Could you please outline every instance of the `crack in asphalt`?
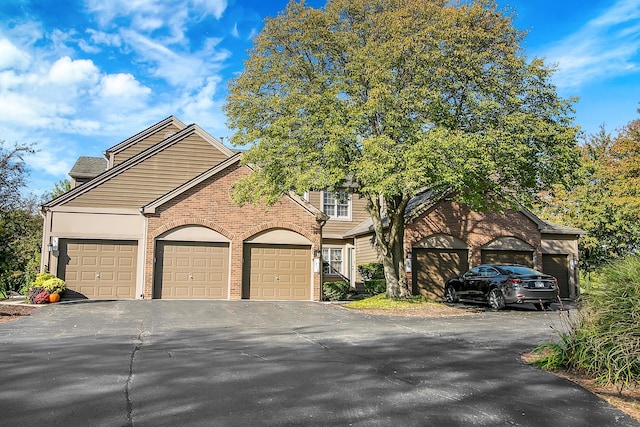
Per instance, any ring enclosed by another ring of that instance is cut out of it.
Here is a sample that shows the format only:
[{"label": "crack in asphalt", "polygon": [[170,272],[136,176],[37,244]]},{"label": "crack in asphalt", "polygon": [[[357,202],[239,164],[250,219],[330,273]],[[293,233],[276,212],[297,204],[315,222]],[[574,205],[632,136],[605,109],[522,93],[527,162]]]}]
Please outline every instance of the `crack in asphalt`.
[{"label": "crack in asphalt", "polygon": [[143,337],[146,332],[145,331],[141,331],[136,338],[135,344],[130,357],[129,362],[129,367],[128,376],[125,385],[126,414],[127,421],[126,424],[127,427],[133,427],[133,403],[130,397],[130,388],[133,377],[133,370],[136,353],[138,352],[144,343]]}]

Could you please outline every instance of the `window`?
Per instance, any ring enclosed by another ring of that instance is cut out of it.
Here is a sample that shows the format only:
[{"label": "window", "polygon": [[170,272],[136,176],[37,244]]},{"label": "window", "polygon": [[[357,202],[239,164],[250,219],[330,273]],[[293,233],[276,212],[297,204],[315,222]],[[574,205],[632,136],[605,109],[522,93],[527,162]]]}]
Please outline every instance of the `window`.
[{"label": "window", "polygon": [[323,191],[323,212],[333,218],[350,218],[350,194],[344,191],[336,191],[332,192],[328,191]]},{"label": "window", "polygon": [[342,248],[323,248],[322,252],[323,260],[323,274],[331,274],[342,273],[343,257],[343,252]]}]

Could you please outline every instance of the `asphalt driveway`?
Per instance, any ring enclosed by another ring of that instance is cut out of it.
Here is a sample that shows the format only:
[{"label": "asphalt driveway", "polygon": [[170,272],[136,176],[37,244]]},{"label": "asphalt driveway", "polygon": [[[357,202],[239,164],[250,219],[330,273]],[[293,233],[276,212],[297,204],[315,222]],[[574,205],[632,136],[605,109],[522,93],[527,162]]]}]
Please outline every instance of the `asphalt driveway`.
[{"label": "asphalt driveway", "polygon": [[167,301],[153,300],[48,305],[28,317],[0,325],[0,355],[3,361],[0,376],[0,426],[158,426],[295,425],[437,426],[448,425],[590,426],[636,426],[640,424],[576,385],[521,362],[519,355],[537,344],[557,336],[554,330],[563,326],[558,312],[511,310],[451,318],[416,318],[372,316],[321,303]]}]

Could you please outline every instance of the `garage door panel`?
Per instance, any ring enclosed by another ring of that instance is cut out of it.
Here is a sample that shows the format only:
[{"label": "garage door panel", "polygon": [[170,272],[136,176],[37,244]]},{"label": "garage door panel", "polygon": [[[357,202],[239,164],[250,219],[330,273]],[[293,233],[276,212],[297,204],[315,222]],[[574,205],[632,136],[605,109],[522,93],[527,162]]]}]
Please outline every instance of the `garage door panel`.
[{"label": "garage door panel", "polygon": [[166,299],[226,299],[228,294],[229,247],[228,243],[159,241],[156,256],[158,262],[156,266],[154,296]]},{"label": "garage door panel", "polygon": [[311,296],[311,248],[307,246],[287,245],[259,245],[247,244],[244,251],[245,265],[243,273],[243,298],[258,299],[309,300]]},{"label": "garage door panel", "polygon": [[482,263],[509,264],[521,264],[529,267],[533,267],[533,252],[527,251],[491,250],[482,250],[481,255],[481,259]]},{"label": "garage door panel", "polygon": [[543,262],[543,272],[557,278],[561,298],[571,298],[569,283],[569,259],[568,255],[543,254],[542,258]]},{"label": "garage door panel", "polygon": [[83,296],[94,299],[135,298],[136,280],[137,245],[135,241],[79,240],[62,239],[60,245],[60,252],[58,270],[58,276],[66,281],[70,290]]},{"label": "garage door panel", "polygon": [[460,275],[468,270],[468,250],[464,249],[414,249],[414,283],[417,292],[430,298],[443,298],[444,283],[449,279]]}]

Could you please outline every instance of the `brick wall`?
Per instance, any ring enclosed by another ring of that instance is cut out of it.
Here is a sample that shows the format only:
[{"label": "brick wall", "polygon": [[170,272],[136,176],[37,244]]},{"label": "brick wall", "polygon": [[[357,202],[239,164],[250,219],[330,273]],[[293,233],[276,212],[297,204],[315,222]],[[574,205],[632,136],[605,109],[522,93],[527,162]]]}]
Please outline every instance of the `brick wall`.
[{"label": "brick wall", "polygon": [[[251,173],[249,169],[236,163],[212,177],[197,185],[156,209],[156,214],[148,214],[144,295],[146,299],[152,297],[153,283],[153,265],[155,245],[155,239],[162,234],[177,227],[185,225],[198,225],[210,228],[223,235],[231,241],[230,246],[231,258],[229,299],[242,299],[242,271],[243,241],[262,231],[277,228],[291,230],[305,237],[313,243],[309,257],[320,247],[321,229],[315,220],[314,215],[286,196],[272,206],[250,204],[239,206],[233,203],[230,194],[231,187],[238,179]],[[320,273],[313,273],[313,300],[320,300]]]},{"label": "brick wall", "polygon": [[534,248],[534,258],[538,269],[542,268],[541,235],[537,225],[521,212],[509,210],[502,214],[493,212],[478,212],[472,211],[466,206],[450,200],[442,200],[406,227],[405,244],[405,250],[409,253],[414,245],[424,238],[440,233],[453,236],[465,242],[469,248],[469,265],[478,265],[481,261],[481,247],[499,237],[515,237],[525,242]]}]

